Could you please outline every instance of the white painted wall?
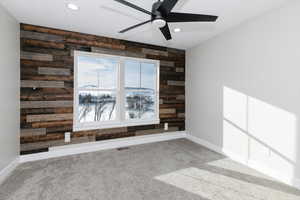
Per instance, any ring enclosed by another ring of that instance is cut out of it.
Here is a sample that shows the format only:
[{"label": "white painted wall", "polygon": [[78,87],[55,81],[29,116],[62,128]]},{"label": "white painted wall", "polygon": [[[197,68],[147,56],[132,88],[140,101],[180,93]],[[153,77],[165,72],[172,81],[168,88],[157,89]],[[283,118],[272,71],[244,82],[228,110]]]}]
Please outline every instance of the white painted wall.
[{"label": "white painted wall", "polygon": [[249,21],[206,42],[200,46],[188,50],[186,59],[187,63],[186,83],[187,101],[187,116],[186,123],[188,133],[220,147],[244,160],[253,162],[281,176],[295,181],[294,177],[300,178],[300,44],[300,1],[292,1],[281,8]]},{"label": "white painted wall", "polygon": [[10,164],[14,160],[18,157],[19,153],[19,144],[20,110],[19,102],[20,88],[20,63],[20,55],[19,28],[19,24],[0,4],[0,71],[0,140],[0,171]]}]

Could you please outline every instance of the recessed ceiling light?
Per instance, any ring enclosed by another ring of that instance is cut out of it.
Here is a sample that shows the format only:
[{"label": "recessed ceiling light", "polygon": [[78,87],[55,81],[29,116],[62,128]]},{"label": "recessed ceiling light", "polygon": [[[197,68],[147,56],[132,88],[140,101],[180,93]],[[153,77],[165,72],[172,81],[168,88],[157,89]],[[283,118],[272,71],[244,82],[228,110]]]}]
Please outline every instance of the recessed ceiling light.
[{"label": "recessed ceiling light", "polygon": [[180,32],[181,32],[181,29],[179,28],[175,28],[174,31],[175,33]]},{"label": "recessed ceiling light", "polygon": [[68,3],[67,6],[69,9],[74,10],[79,10],[79,6],[76,5],[72,3]]}]

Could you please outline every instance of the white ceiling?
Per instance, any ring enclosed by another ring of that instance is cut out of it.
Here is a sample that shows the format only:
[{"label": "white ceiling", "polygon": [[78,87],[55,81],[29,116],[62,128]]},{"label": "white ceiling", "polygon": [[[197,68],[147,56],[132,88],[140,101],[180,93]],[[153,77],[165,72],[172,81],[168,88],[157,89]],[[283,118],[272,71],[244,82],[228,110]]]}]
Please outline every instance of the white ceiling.
[{"label": "white ceiling", "polygon": [[[86,33],[147,43],[183,49],[190,48],[242,22],[254,17],[262,14],[269,10],[276,8],[287,2],[293,0],[180,0],[173,11],[192,13],[218,15],[220,19],[215,23],[178,23],[170,24],[173,38],[171,41],[166,41],[158,29],[154,29],[150,24],[123,34],[117,32],[127,27],[144,21],[149,20],[149,16],[138,11],[122,5],[112,0],[0,0],[4,7],[14,15],[20,22]],[[127,0],[150,11],[152,4],[157,0]],[[70,2],[76,4],[80,7],[79,11],[72,11],[66,8],[66,4]],[[183,32],[177,33],[172,32],[175,27],[181,28]]]}]

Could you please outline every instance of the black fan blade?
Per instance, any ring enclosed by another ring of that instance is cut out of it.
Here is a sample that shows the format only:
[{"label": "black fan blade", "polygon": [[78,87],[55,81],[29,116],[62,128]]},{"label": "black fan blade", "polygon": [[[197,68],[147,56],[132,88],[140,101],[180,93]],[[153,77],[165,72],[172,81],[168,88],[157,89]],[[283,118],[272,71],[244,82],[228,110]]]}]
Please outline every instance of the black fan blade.
[{"label": "black fan blade", "polygon": [[217,20],[218,16],[208,15],[195,14],[181,13],[177,13],[171,12],[166,18],[167,22],[175,23],[176,22],[215,22]]},{"label": "black fan blade", "polygon": [[168,15],[174,7],[178,1],[179,0],[164,0],[163,2],[158,9],[158,11],[162,12],[164,15]]},{"label": "black fan blade", "polygon": [[167,23],[164,27],[160,28],[160,29],[166,40],[171,40],[172,38],[168,24]]},{"label": "black fan blade", "polygon": [[119,33],[124,33],[132,29],[136,28],[152,21],[150,20],[143,22],[130,27],[120,31]]},{"label": "black fan blade", "polygon": [[152,15],[152,13],[142,8],[131,3],[124,0],[114,0],[124,5],[128,6],[132,8],[140,11],[149,15]]}]

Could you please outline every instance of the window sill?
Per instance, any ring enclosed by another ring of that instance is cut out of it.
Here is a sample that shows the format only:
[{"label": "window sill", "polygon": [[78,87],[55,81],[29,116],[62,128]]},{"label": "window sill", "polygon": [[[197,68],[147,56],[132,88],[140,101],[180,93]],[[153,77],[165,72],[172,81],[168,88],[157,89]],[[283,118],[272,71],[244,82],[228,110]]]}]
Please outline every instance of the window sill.
[{"label": "window sill", "polygon": [[83,124],[79,126],[73,126],[73,132],[89,130],[103,129],[118,128],[126,127],[135,126],[149,125],[160,124],[160,120],[158,118],[157,120],[143,121],[128,121],[120,123],[119,122],[114,123],[98,124]]}]

